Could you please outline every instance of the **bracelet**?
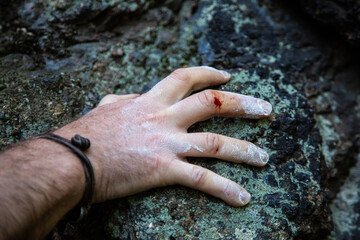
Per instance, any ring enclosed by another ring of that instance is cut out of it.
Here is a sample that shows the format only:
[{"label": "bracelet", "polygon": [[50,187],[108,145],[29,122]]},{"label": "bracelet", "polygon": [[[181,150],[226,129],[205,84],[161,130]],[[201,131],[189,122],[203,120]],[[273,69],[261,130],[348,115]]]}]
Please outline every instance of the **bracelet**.
[{"label": "bracelet", "polygon": [[[89,148],[91,144],[90,140],[79,135],[75,135],[70,141],[60,136],[55,134],[50,133],[48,134],[41,135],[35,138],[42,138],[51,140],[61,144],[67,147],[73,151],[80,159],[83,165],[85,173],[85,188],[83,196],[77,207],[65,216],[66,218],[72,221],[76,222],[82,220],[88,213],[91,205],[91,201],[93,196],[94,188],[95,181],[93,168],[90,161],[87,157],[81,150],[85,150]],[[80,208],[80,214],[73,212],[78,208]]]}]

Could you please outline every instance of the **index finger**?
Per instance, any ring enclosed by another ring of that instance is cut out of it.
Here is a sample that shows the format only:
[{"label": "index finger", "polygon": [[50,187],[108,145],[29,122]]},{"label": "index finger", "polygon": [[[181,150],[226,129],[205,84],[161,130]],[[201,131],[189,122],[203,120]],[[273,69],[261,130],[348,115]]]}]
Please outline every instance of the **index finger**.
[{"label": "index finger", "polygon": [[205,66],[195,67],[177,69],[167,77],[161,81],[150,90],[146,95],[157,97],[161,101],[170,105],[175,103],[181,100],[191,94],[191,92],[195,91],[211,86],[222,84],[230,80],[230,74],[224,71],[215,69],[211,67]]}]

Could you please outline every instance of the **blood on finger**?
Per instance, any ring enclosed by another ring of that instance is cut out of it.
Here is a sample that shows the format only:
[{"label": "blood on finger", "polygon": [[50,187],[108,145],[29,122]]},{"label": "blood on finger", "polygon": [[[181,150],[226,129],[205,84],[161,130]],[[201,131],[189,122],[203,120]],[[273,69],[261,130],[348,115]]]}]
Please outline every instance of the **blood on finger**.
[{"label": "blood on finger", "polygon": [[214,97],[214,104],[218,107],[220,108],[222,106],[222,102],[215,96]]}]

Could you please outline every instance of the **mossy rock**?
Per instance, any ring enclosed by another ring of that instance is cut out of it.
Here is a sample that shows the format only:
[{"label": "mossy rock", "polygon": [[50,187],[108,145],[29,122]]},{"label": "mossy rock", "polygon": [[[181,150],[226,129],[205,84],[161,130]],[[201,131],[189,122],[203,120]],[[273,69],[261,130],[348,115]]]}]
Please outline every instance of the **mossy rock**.
[{"label": "mossy rock", "polygon": [[[180,186],[157,189],[126,198],[95,205],[88,219],[78,224],[65,224],[66,228],[57,232],[70,239],[242,239],[318,239],[328,234],[332,227],[326,192],[327,169],[332,163],[325,160],[322,152],[323,142],[315,121],[314,110],[308,103],[308,97],[303,91],[305,85],[312,81],[316,71],[328,63],[324,57],[330,50],[324,50],[306,34],[302,27],[284,17],[284,13],[273,10],[266,1],[203,0],[196,3],[192,1],[165,1],[160,4],[144,1],[28,1],[32,3],[37,2],[35,15],[27,15],[25,9],[30,5],[19,5],[19,32],[0,21],[4,36],[19,36],[19,43],[0,36],[1,41],[12,48],[1,48],[0,70],[3,75],[0,82],[0,94],[3,107],[0,113],[2,147],[34,134],[49,130],[85,113],[96,105],[101,97],[108,93],[123,93],[144,92],[176,68],[197,65],[209,65],[232,72],[232,81],[216,88],[266,99],[273,104],[274,113],[270,118],[261,120],[215,118],[192,126],[189,131],[209,131],[253,142],[267,150],[270,155],[269,163],[264,169],[210,159],[188,159],[190,161],[210,169],[223,176],[238,182],[252,194],[252,201],[244,208],[234,208],[211,196]],[[20,43],[31,44],[27,49],[14,50]],[[9,52],[21,52],[14,55]]]}]

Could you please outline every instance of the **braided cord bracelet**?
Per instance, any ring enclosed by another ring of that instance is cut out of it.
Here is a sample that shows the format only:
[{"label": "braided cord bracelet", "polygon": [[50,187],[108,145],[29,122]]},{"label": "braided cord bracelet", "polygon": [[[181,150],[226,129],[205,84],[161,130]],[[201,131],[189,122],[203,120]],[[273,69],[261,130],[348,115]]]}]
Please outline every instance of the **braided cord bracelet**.
[{"label": "braided cord bracelet", "polygon": [[77,155],[81,161],[83,165],[85,173],[85,188],[83,196],[81,200],[73,210],[65,216],[67,219],[76,222],[81,220],[87,215],[91,205],[91,201],[93,196],[95,181],[93,168],[90,161],[87,157],[82,151],[87,150],[91,144],[90,140],[79,135],[75,135],[70,141],[58,135],[51,133],[37,136],[36,138],[42,138],[54,141],[63,145],[67,147],[73,151]]}]

